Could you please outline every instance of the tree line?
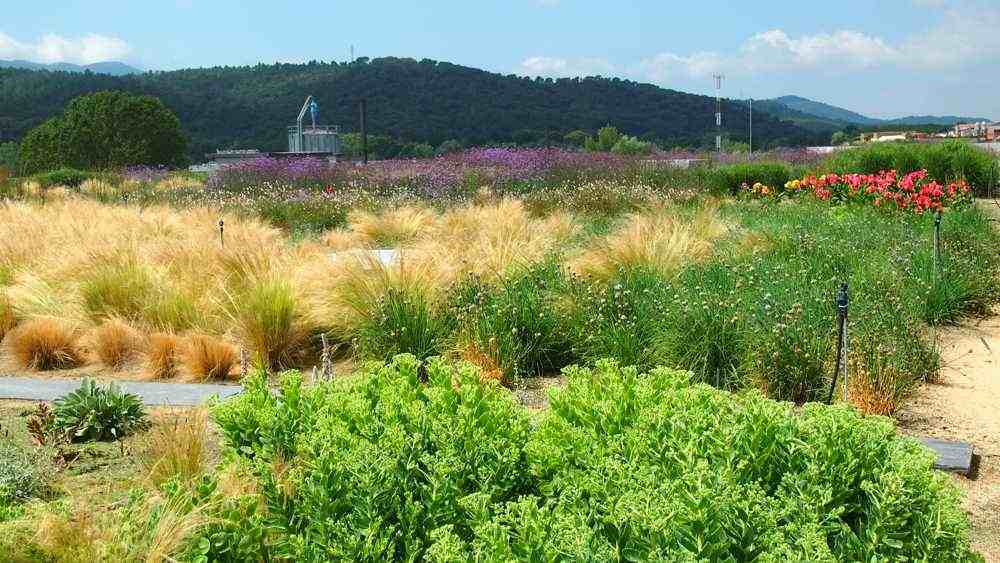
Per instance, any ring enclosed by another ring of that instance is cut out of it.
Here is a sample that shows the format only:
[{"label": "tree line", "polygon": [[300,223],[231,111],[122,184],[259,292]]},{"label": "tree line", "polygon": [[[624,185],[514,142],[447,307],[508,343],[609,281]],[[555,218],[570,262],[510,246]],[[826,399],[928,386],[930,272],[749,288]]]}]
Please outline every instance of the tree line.
[{"label": "tree line", "polygon": [[[71,99],[84,94],[111,90],[156,97],[178,116],[188,142],[185,155],[194,161],[217,149],[246,148],[275,151],[286,149],[285,127],[292,123],[306,95],[314,95],[320,106],[320,120],[355,133],[358,129],[360,100],[367,99],[369,131],[398,145],[399,152],[437,150],[448,141],[464,146],[495,144],[544,145],[567,144],[566,135],[578,130],[590,135],[610,123],[625,135],[664,147],[710,147],[715,141],[715,99],[615,78],[594,77],[565,79],[533,78],[497,74],[444,62],[398,58],[362,59],[347,63],[278,64],[181,70],[118,77],[98,74],[0,69],[0,141],[23,138],[27,131],[62,111]],[[754,112],[755,146],[785,146],[817,143],[829,138],[772,116]],[[724,102],[724,134],[733,141],[746,141],[748,126],[747,109],[736,102]]]}]

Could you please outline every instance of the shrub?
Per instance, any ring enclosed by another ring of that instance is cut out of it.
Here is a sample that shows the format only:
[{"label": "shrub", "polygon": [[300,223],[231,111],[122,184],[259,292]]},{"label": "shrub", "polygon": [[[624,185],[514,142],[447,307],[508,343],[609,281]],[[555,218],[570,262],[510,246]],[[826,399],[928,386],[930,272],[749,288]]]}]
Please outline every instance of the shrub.
[{"label": "shrub", "polygon": [[[436,529],[450,526],[465,537],[472,534],[475,523],[468,515],[476,504],[510,501],[528,491],[528,466],[522,450],[529,436],[529,419],[506,393],[494,386],[480,386],[477,373],[469,366],[453,369],[436,360],[427,364],[428,385],[421,384],[421,364],[411,356],[399,356],[389,365],[375,368],[360,380],[336,382],[314,390],[302,390],[300,378],[285,384],[279,397],[258,391],[216,407],[228,444],[261,457],[262,465],[282,457],[303,470],[265,476],[261,484],[270,509],[282,512],[274,555],[296,561],[421,559],[434,540]],[[295,417],[280,415],[283,410],[299,414]],[[244,436],[258,437],[248,445]]]},{"label": "shrub", "polygon": [[47,480],[45,463],[40,457],[8,440],[0,440],[0,509],[7,505],[16,504],[36,496],[41,493],[46,485]]},{"label": "shrub", "polygon": [[720,166],[712,171],[712,185],[716,193],[736,195],[744,184],[751,186],[758,182],[766,186],[775,187],[783,186],[798,174],[789,165],[778,162],[754,162]]},{"label": "shrub", "polygon": [[932,468],[934,455],[912,439],[899,436],[888,419],[863,417],[847,406],[808,405],[800,411],[752,393],[735,395],[691,383],[689,373],[659,368],[643,374],[603,360],[594,369],[568,368],[566,388],[551,392],[550,408],[532,425],[525,410],[494,385],[478,383],[474,370],[433,360],[427,365],[428,384],[420,384],[420,365],[413,357],[399,356],[389,365],[375,366],[355,377],[303,389],[297,376],[287,378],[279,395],[270,394],[260,377],[244,395],[223,402],[214,411],[232,452],[256,466],[270,532],[271,556],[295,561],[356,560],[564,560],[963,560],[974,558],[956,484]]},{"label": "shrub", "polygon": [[61,369],[75,367],[83,361],[78,344],[79,337],[76,328],[61,320],[52,318],[35,318],[21,323],[7,335],[7,341],[14,357],[22,367],[39,370]]},{"label": "shrub", "polygon": [[146,414],[139,397],[124,391],[114,382],[105,387],[99,386],[91,379],[85,378],[79,388],[54,402],[52,431],[74,442],[113,440],[119,439],[147,426]]},{"label": "shrub", "polygon": [[183,351],[183,362],[190,376],[196,380],[202,381],[207,380],[228,379],[237,362],[236,350],[229,344],[207,335],[194,335],[189,337]]},{"label": "shrub", "polygon": [[841,173],[862,173],[873,174],[882,170],[897,170],[901,175],[925,168],[933,179],[943,183],[965,179],[977,195],[983,196],[1000,176],[1000,170],[994,157],[988,152],[980,149],[962,140],[950,140],[940,143],[928,144],[906,143],[881,143],[837,152],[820,163],[818,167],[821,171]]},{"label": "shrub", "polygon": [[101,324],[95,331],[93,335],[94,349],[97,356],[101,363],[110,368],[117,369],[121,367],[128,361],[134,357],[141,347],[141,338],[135,330],[120,320],[112,319]]},{"label": "shrub", "polygon": [[86,171],[69,168],[60,168],[58,169],[33,175],[30,179],[36,182],[43,188],[48,188],[56,186],[62,186],[75,188],[80,186],[88,180],[92,179],[95,175]]}]

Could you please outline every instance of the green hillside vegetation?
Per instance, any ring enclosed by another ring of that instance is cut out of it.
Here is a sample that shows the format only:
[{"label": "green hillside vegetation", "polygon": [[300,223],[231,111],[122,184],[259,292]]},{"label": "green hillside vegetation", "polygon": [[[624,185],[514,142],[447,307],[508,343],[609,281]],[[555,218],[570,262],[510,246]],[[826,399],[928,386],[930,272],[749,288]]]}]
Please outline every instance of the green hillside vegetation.
[{"label": "green hillside vegetation", "polygon": [[[579,129],[593,135],[602,126],[613,124],[624,134],[665,146],[709,146],[715,141],[714,99],[615,78],[544,79],[503,75],[443,62],[397,58],[361,59],[351,63],[280,64],[154,72],[128,76],[0,69],[0,128],[5,137],[21,138],[30,128],[59,113],[72,98],[97,91],[114,90],[156,96],[177,114],[190,141],[188,155],[194,158],[218,148],[258,148],[265,151],[286,149],[285,127],[291,124],[306,95],[314,95],[319,103],[322,123],[342,125],[347,131],[357,131],[359,100],[368,98],[370,132],[409,142],[436,145],[454,139],[464,146],[514,142],[521,145],[564,144],[564,135]],[[754,136],[757,146],[783,146],[818,143],[827,138],[760,112],[754,116]],[[724,103],[726,134],[734,141],[746,141],[748,126],[746,112],[735,102]]]}]

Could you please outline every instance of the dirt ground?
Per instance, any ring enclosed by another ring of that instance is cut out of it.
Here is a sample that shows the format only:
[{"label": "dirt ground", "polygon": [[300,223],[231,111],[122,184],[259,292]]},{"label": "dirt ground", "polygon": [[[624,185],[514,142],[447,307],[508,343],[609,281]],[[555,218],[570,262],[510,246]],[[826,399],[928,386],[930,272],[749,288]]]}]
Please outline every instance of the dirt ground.
[{"label": "dirt ground", "polygon": [[943,363],[939,382],[924,384],[898,415],[901,430],[909,434],[970,442],[982,457],[978,479],[972,480],[956,476],[956,480],[966,492],[965,506],[970,516],[974,545],[987,560],[1000,562],[1000,310],[998,315],[988,319],[974,320],[960,326],[939,329],[938,337]]}]

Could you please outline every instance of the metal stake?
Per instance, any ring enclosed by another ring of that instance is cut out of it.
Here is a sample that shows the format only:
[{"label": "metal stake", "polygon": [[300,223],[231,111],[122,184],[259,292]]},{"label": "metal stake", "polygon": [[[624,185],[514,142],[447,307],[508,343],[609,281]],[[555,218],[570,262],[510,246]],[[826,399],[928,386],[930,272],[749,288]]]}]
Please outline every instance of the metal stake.
[{"label": "metal stake", "polygon": [[940,260],[940,231],[942,219],[942,215],[940,210],[937,210],[935,214],[933,237],[933,267],[934,265],[933,279],[936,287],[936,285]]},{"label": "metal stake", "polygon": [[241,377],[247,377],[249,370],[249,359],[248,354],[246,348],[241,346],[240,351],[240,359]]},{"label": "metal stake", "polygon": [[845,393],[846,397],[847,375],[847,351],[846,347],[847,339],[847,325],[849,300],[848,285],[845,281],[840,287],[836,296],[838,334],[837,339],[837,353],[835,365],[835,370],[828,396],[827,403],[832,404],[833,397],[839,376],[843,370]]}]

